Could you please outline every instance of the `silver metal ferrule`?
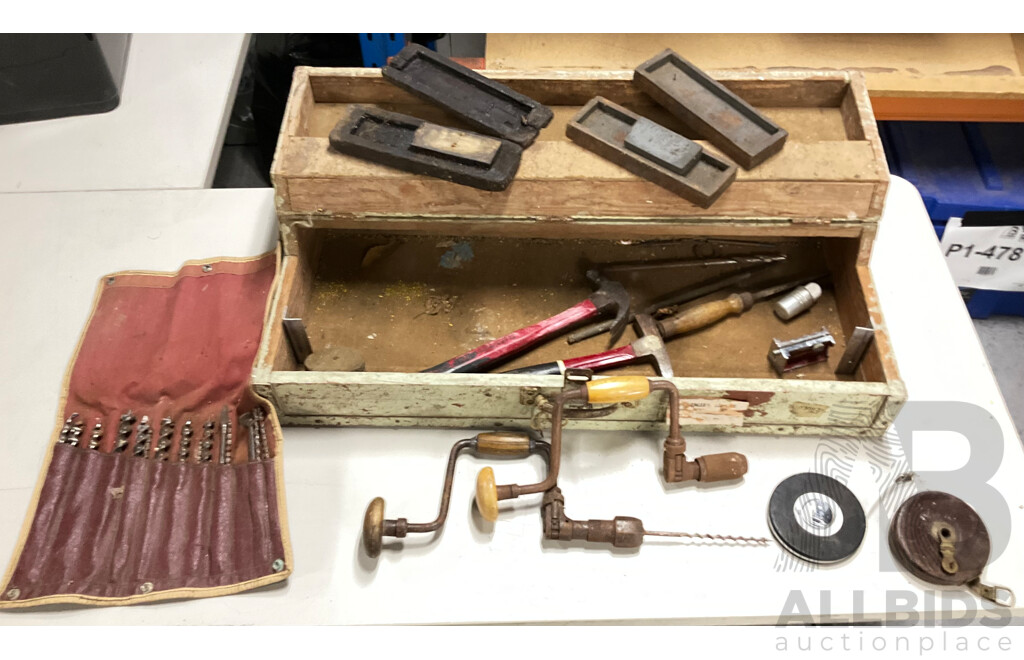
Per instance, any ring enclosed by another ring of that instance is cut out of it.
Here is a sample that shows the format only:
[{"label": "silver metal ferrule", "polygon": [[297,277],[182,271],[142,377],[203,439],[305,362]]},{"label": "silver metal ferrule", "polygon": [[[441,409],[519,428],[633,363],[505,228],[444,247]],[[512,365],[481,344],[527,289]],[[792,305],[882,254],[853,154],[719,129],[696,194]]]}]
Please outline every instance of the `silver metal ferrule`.
[{"label": "silver metal ferrule", "polygon": [[797,287],[787,294],[777,300],[773,306],[774,313],[781,319],[787,321],[811,308],[821,296],[822,290],[818,284],[812,282],[802,286]]}]

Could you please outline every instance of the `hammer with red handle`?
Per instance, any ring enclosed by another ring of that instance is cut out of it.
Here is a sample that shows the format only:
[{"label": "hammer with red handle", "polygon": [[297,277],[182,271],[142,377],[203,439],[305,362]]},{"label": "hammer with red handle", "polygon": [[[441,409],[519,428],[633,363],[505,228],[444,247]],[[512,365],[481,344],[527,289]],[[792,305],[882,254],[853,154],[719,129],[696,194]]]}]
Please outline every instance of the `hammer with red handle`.
[{"label": "hammer with red handle", "polygon": [[420,373],[474,373],[485,372],[497,364],[542,342],[570,327],[610,311],[615,313],[615,321],[611,331],[610,347],[618,340],[626,326],[630,313],[630,296],[619,282],[605,278],[597,270],[591,270],[585,275],[598,288],[588,298],[560,313],[545,320],[513,332],[425,370]]},{"label": "hammer with red handle", "polygon": [[665,345],[656,323],[649,314],[637,314],[633,319],[640,338],[626,346],[591,355],[529,366],[502,373],[515,374],[530,374],[539,375],[564,373],[568,369],[573,368],[588,369],[596,371],[644,360],[652,360],[659,376],[670,378],[674,375]]},{"label": "hammer with red handle", "polygon": [[674,375],[665,344],[667,339],[711,325],[728,316],[741,314],[750,309],[755,302],[774,296],[793,287],[797,281],[792,281],[759,291],[735,293],[723,299],[711,301],[689,308],[670,317],[655,322],[649,314],[635,314],[634,321],[641,338],[629,345],[600,353],[521,368],[503,373],[544,375],[564,373],[568,368],[583,368],[597,371],[646,359],[652,360],[659,376],[670,378]]}]

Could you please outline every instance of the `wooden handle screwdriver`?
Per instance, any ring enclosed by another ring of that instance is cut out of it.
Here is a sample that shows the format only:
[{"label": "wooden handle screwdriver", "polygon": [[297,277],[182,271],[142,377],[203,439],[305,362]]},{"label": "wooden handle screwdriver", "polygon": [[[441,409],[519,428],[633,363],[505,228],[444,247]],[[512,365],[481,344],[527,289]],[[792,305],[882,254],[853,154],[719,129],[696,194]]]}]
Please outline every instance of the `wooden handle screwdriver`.
[{"label": "wooden handle screwdriver", "polygon": [[658,321],[659,331],[664,339],[696,330],[712,325],[722,319],[732,315],[738,315],[750,309],[755,301],[754,295],[749,292],[731,294],[726,298],[705,303],[684,310],[670,317]]},{"label": "wooden handle screwdriver", "polygon": [[795,286],[794,282],[787,283],[767,288],[757,292],[744,292],[732,294],[725,298],[701,304],[684,310],[672,316],[658,321],[658,329],[664,339],[707,327],[731,315],[738,315],[750,309],[755,302],[774,296]]}]

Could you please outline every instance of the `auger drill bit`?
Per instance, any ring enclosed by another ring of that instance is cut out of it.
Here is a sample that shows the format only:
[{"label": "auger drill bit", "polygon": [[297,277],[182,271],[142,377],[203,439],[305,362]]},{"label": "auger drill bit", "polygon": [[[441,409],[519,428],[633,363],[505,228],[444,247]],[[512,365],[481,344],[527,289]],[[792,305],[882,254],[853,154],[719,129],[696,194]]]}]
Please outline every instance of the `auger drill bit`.
[{"label": "auger drill bit", "polygon": [[120,416],[117,434],[116,443],[113,450],[114,453],[124,452],[128,447],[130,438],[136,419],[132,411],[130,410]]},{"label": "auger drill bit", "polygon": [[173,420],[169,417],[166,417],[161,420],[161,425],[157,445],[154,454],[154,458],[159,461],[167,461],[169,458],[170,447],[171,447],[175,425]]},{"label": "auger drill bit", "polygon": [[181,437],[178,455],[178,460],[183,463],[188,461],[190,455],[192,439],[194,433],[191,420],[187,420],[184,424],[181,433]]},{"label": "auger drill bit", "polygon": [[231,457],[233,441],[232,434],[232,426],[228,407],[226,405],[221,409],[220,420],[220,441],[219,464],[230,464],[232,461]]},{"label": "auger drill bit", "polygon": [[270,452],[266,434],[265,423],[265,413],[260,405],[253,409],[253,413],[258,434],[258,451],[260,460],[265,460],[270,458]]},{"label": "auger drill bit", "polygon": [[149,416],[144,415],[141,419],[136,434],[136,439],[132,454],[137,457],[148,457],[152,435],[152,428],[150,424]]},{"label": "auger drill bit", "polygon": [[98,450],[103,436],[103,425],[101,421],[97,421],[92,430],[88,447],[91,450]]},{"label": "auger drill bit", "polygon": [[203,427],[203,433],[200,440],[198,450],[198,463],[209,463],[212,459],[212,453],[216,423],[212,420],[208,420]]},{"label": "auger drill bit", "polygon": [[70,435],[67,443],[74,447],[78,447],[81,442],[81,438],[84,431],[84,426],[83,422],[79,421],[73,424],[70,430]]},{"label": "auger drill bit", "polygon": [[68,444],[70,440],[70,435],[75,425],[76,421],[75,420],[80,415],[76,412],[70,415],[65,421],[59,434],[58,440],[58,444]]},{"label": "auger drill bit", "polygon": [[626,516],[617,516],[611,520],[589,520],[583,521],[569,519],[564,512],[564,497],[559,488],[555,487],[546,492],[543,501],[543,516],[544,534],[547,539],[566,541],[581,540],[591,543],[608,543],[617,548],[639,548],[646,536],[694,538],[727,543],[765,545],[769,543],[768,538],[758,537],[732,536],[700,533],[651,531],[645,529],[641,520]]}]

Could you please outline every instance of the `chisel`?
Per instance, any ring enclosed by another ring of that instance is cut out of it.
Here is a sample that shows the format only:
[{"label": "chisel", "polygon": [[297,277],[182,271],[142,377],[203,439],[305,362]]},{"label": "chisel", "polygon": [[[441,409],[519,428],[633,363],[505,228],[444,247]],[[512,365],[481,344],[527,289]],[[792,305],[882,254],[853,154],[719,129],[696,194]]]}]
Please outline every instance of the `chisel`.
[{"label": "chisel", "polygon": [[794,282],[792,281],[755,292],[733,293],[725,298],[696,305],[657,322],[661,336],[665,339],[707,327],[731,315],[739,315],[749,310],[755,303],[788,290],[807,279]]}]

